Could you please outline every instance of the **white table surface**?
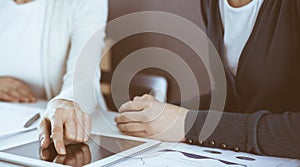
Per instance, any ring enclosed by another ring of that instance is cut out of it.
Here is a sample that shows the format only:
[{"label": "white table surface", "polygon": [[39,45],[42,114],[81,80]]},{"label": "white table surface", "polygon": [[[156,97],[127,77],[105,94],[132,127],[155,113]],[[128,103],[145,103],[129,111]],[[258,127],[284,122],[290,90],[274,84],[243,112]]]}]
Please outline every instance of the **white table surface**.
[{"label": "white table surface", "polygon": [[[173,148],[171,147],[182,149],[182,151],[188,151],[196,154],[205,149],[213,150],[222,151],[223,155],[219,155],[225,160],[229,160],[233,159],[237,155],[241,155],[254,157],[257,159],[257,163],[248,163],[247,166],[253,166],[258,167],[260,166],[265,167],[265,165],[271,166],[277,162],[275,166],[300,166],[300,161],[297,160],[269,157],[253,155],[245,153],[238,153],[231,151],[223,151],[225,150],[206,148],[197,146],[193,146],[185,144],[178,144],[176,147],[173,143],[163,142],[160,146],[156,147],[136,156],[142,156],[142,155],[146,157],[150,155],[154,155],[158,151],[164,149]],[[93,126],[92,131],[95,132],[108,133],[115,134],[119,134],[118,130],[115,126],[115,124],[113,120],[116,113],[108,112],[104,112],[100,113],[95,113],[92,115],[93,121]],[[31,131],[25,132],[10,136],[5,137],[0,139],[0,150],[7,147],[12,146],[24,144],[34,140],[39,136],[36,130]],[[115,167],[130,166],[141,166],[139,159],[131,158],[119,162],[114,165]],[[147,159],[150,163],[156,161],[161,161],[158,163],[153,164],[153,166],[166,166],[166,164],[173,164],[169,162],[158,154],[155,156],[157,157],[153,156]],[[20,165],[12,164],[0,161],[0,166],[15,167]],[[40,107],[45,107],[46,103],[44,102],[40,102],[34,105]],[[187,164],[186,166],[192,167]],[[175,156],[170,158],[176,158]],[[152,166],[151,164],[149,165],[147,166]]]}]

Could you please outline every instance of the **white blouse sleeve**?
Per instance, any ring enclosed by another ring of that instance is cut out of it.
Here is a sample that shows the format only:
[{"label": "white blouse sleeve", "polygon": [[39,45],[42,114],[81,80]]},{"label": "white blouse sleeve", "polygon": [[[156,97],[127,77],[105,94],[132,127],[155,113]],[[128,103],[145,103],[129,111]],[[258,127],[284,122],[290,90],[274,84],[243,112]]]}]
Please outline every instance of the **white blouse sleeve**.
[{"label": "white blouse sleeve", "polygon": [[[63,79],[63,83],[61,91],[53,100],[62,99],[73,101],[79,104],[82,110],[86,112],[91,112],[96,107],[95,101],[88,98],[94,98],[90,91],[87,91],[87,89],[91,89],[95,90],[100,92],[100,71],[99,64],[101,56],[101,52],[104,47],[105,27],[107,21],[108,9],[108,0],[74,0],[72,8],[71,25],[71,42],[70,49],[67,61],[66,72]],[[93,64],[99,68],[97,69],[90,69],[94,65],[89,63],[98,63],[97,65]],[[97,38],[91,39],[92,35],[97,31]],[[94,46],[93,51],[88,51],[91,44]],[[87,41],[90,44],[87,47]],[[97,84],[93,83],[95,80]]]}]

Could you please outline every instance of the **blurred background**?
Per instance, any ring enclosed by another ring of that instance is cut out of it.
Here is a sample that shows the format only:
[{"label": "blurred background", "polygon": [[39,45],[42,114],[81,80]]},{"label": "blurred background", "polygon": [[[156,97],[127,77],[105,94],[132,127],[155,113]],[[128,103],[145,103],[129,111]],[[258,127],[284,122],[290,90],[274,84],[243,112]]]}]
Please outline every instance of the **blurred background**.
[{"label": "blurred background", "polygon": [[[153,33],[144,33],[142,34],[137,34],[124,39],[114,45],[104,57],[101,64],[102,74],[101,84],[102,86],[102,92],[106,101],[108,108],[112,110],[116,110],[116,106],[113,102],[111,95],[111,89],[110,85],[113,72],[121,61],[127,56],[133,52],[142,48],[153,47],[163,48],[173,52],[185,60],[187,64],[191,67],[193,73],[200,77],[197,78],[199,89],[193,91],[199,91],[202,95],[210,91],[210,85],[207,73],[202,62],[191,48],[186,45],[181,41],[172,37],[165,35]],[[200,18],[200,13],[201,9],[200,5],[200,1],[194,0],[146,0],[109,0],[109,16],[108,21],[110,21],[124,15],[136,12],[147,11],[160,11],[175,14],[185,18],[189,20],[198,26],[203,28],[203,22]],[[163,80],[165,79],[167,84],[166,91],[166,101],[170,103],[180,105],[180,89],[174,78],[166,71],[160,69],[150,68],[139,72],[130,83],[130,97],[132,98],[135,96],[149,93],[149,88],[151,91],[151,84],[164,84]],[[107,34],[106,42],[109,43],[114,41],[114,40],[111,34]],[[140,24],[151,24],[146,18],[143,23],[137,23]],[[122,27],[120,27],[120,31],[122,31]],[[145,84],[146,81],[149,84]]]}]

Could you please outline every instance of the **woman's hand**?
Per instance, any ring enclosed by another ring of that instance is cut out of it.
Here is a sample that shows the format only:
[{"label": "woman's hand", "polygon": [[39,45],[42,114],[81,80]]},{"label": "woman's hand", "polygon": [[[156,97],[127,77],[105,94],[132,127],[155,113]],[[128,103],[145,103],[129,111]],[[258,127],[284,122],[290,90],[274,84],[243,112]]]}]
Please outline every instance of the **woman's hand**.
[{"label": "woman's hand", "polygon": [[0,101],[15,102],[25,102],[27,103],[32,102],[36,102],[36,99],[33,93],[27,84],[15,78],[11,77],[0,77]]},{"label": "woman's hand", "polygon": [[114,118],[120,131],[124,134],[132,136],[149,138],[161,140],[166,141],[174,141],[176,142],[185,140],[184,124],[185,120],[188,110],[184,108],[165,103],[162,103],[156,100],[152,96],[148,95],[144,95],[143,97],[137,97],[132,101],[126,103],[121,106],[119,110],[121,114]]},{"label": "woman's hand", "polygon": [[82,143],[88,141],[91,129],[91,120],[90,116],[82,111],[78,105],[74,102],[69,101],[65,100],[56,100],[49,104],[46,112],[38,128],[39,132],[39,137],[41,144],[41,148],[47,148],[50,143],[50,135],[54,143],[55,149],[57,150],[58,154],[62,155],[66,154],[65,145],[72,143]]}]

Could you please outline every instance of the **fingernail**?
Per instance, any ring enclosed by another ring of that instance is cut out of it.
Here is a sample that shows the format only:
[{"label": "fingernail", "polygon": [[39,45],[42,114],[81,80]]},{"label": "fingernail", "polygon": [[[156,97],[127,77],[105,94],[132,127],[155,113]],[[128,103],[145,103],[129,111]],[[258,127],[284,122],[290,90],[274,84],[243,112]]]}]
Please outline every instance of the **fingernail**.
[{"label": "fingernail", "polygon": [[60,150],[61,155],[62,154],[66,154],[66,152],[65,148],[61,147]]}]

